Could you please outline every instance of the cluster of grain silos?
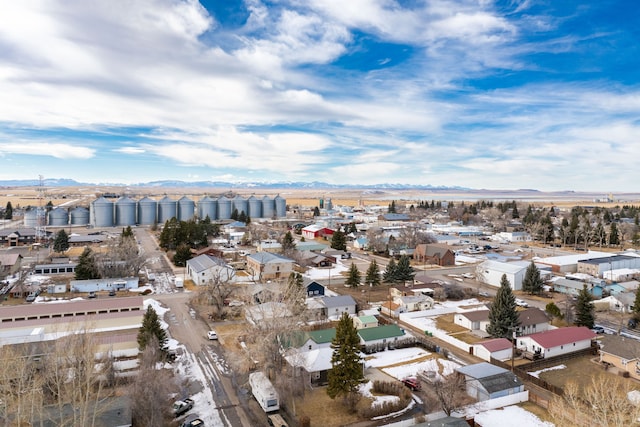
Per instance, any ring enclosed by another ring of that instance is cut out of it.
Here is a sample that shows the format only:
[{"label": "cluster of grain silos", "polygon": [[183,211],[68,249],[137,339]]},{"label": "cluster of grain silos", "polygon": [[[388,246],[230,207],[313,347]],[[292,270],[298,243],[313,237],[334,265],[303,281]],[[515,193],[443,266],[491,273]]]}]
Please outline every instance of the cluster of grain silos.
[{"label": "cluster of grain silos", "polygon": [[[173,218],[183,221],[187,221],[196,217],[203,219],[207,217],[212,220],[230,220],[234,211],[239,213],[243,212],[251,218],[269,218],[286,216],[286,200],[279,196],[272,198],[265,196],[261,199],[253,196],[246,199],[240,196],[230,198],[223,196],[216,198],[205,196],[196,203],[188,197],[184,196],[177,200],[165,196],[158,201],[145,197],[137,201],[125,196],[113,202],[103,197],[98,198],[91,203],[88,216],[90,224],[99,227],[103,227],[162,224]],[[65,217],[65,211],[61,208],[53,209],[62,211],[50,215],[49,220],[51,225],[63,225],[67,223],[69,214]],[[70,215],[72,224],[79,224],[74,219],[74,209]]]}]

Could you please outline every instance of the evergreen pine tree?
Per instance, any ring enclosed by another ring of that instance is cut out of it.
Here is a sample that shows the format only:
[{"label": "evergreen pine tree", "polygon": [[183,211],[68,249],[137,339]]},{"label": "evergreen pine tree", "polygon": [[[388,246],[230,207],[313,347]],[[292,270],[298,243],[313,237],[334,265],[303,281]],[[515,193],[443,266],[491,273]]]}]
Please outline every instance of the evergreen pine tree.
[{"label": "evergreen pine tree", "polygon": [[6,205],[4,215],[4,219],[11,220],[13,215],[13,209],[12,205],[10,201],[8,201]]},{"label": "evergreen pine tree", "polygon": [[370,263],[365,276],[365,283],[371,286],[377,286],[381,284],[381,280],[379,268],[375,259]]},{"label": "evergreen pine tree", "polygon": [[361,279],[361,274],[358,268],[355,263],[352,263],[349,272],[348,276],[344,284],[350,287],[356,287],[360,285]]},{"label": "evergreen pine tree", "polygon": [[501,279],[501,285],[497,292],[489,312],[489,324],[487,327],[487,333],[496,338],[505,338],[512,339],[513,330],[519,325],[519,318],[516,308],[515,297],[512,292],[511,284],[504,273]]},{"label": "evergreen pine tree", "polygon": [[93,251],[88,247],[86,247],[80,256],[78,260],[75,271],[75,280],[83,280],[96,279],[100,278],[99,272]]},{"label": "evergreen pine tree", "polygon": [[612,222],[610,226],[609,237],[609,244],[615,246],[620,244],[620,237],[619,232],[617,226],[615,222]]},{"label": "evergreen pine tree", "polygon": [[124,228],[121,234],[121,237],[124,238],[130,237],[134,237],[133,231],[131,227],[132,226],[126,226],[128,227]]},{"label": "evergreen pine tree", "polygon": [[54,251],[58,253],[62,253],[68,250],[70,246],[69,243],[69,235],[64,231],[66,230],[62,229],[57,232],[53,243],[53,247]]},{"label": "evergreen pine tree", "polygon": [[592,303],[592,298],[587,289],[587,285],[585,283],[582,290],[578,294],[575,306],[576,317],[574,324],[578,326],[585,326],[589,328],[593,328],[595,320],[595,309]]},{"label": "evergreen pine tree", "polygon": [[522,287],[523,291],[527,292],[532,295],[534,294],[539,295],[542,291],[544,283],[540,275],[540,271],[532,260],[529,266],[528,266],[523,280]]},{"label": "evergreen pine tree", "polygon": [[406,255],[402,255],[400,258],[398,263],[396,267],[396,272],[395,277],[397,281],[402,282],[413,282],[415,274],[413,267],[410,264],[410,258]]},{"label": "evergreen pine tree", "polygon": [[314,207],[313,212],[313,216],[316,217],[320,216],[320,211],[318,207],[316,207],[318,206]]},{"label": "evergreen pine tree", "polygon": [[158,348],[163,353],[167,351],[167,344],[168,338],[166,332],[162,327],[158,314],[152,306],[148,306],[148,307],[143,318],[142,325],[139,330],[137,337],[137,342],[142,353],[149,343],[153,342],[152,337],[155,337],[155,342],[157,342]]},{"label": "evergreen pine tree", "polygon": [[347,248],[346,243],[346,237],[344,233],[340,228],[333,233],[331,241],[331,248],[338,250],[346,251]]},{"label": "evergreen pine tree", "polygon": [[333,353],[331,359],[332,368],[328,374],[328,380],[327,393],[332,400],[339,395],[346,399],[350,394],[356,391],[358,387],[364,380],[361,356],[360,355],[360,340],[352,320],[347,313],[343,313],[336,327],[335,337],[332,341],[331,346]]},{"label": "evergreen pine tree", "polygon": [[193,255],[189,246],[185,244],[182,244],[177,247],[173,258],[173,262],[175,266],[181,267],[185,267],[187,261],[191,259]]},{"label": "evergreen pine tree", "polygon": [[631,309],[633,316],[636,320],[640,320],[640,287],[636,288],[634,303]]},{"label": "evergreen pine tree", "polygon": [[281,241],[281,245],[283,253],[287,254],[294,250],[295,250],[296,244],[291,232],[287,230],[287,232],[283,237]]},{"label": "evergreen pine tree", "polygon": [[388,263],[383,274],[383,281],[388,283],[392,283],[396,282],[396,272],[397,266],[395,261],[392,257]]}]

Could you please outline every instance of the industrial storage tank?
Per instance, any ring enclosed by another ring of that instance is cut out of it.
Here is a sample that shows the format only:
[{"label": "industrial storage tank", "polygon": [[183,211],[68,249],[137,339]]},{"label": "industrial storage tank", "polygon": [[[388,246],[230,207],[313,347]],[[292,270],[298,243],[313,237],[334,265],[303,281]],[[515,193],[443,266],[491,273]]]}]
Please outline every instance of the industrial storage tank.
[{"label": "industrial storage tank", "polygon": [[57,207],[48,212],[48,226],[64,226],[68,225],[69,221],[69,213],[65,208]]},{"label": "industrial storage tank", "polygon": [[90,222],[90,213],[88,209],[83,207],[77,207],[70,211],[70,219],[71,225],[88,225]]},{"label": "industrial storage tank", "polygon": [[180,221],[188,221],[194,218],[195,212],[195,202],[189,198],[184,196],[178,200],[177,205],[177,219]]},{"label": "industrial storage tank", "polygon": [[207,196],[205,196],[199,200],[198,205],[198,217],[202,220],[208,217],[212,221],[217,219],[217,201]]},{"label": "industrial storage tank", "polygon": [[163,224],[172,218],[177,217],[177,202],[165,195],[158,203],[158,223]]},{"label": "industrial storage tank", "polygon": [[137,218],[140,225],[151,225],[156,224],[157,220],[157,201],[154,200],[148,197],[144,197],[138,201],[138,214]]},{"label": "industrial storage tank", "polygon": [[41,208],[31,208],[24,213],[23,223],[25,227],[35,228],[40,227],[45,225],[45,209]]},{"label": "industrial storage tank", "polygon": [[243,212],[244,212],[246,217],[248,210],[248,205],[247,200],[239,195],[234,198],[232,202],[233,206],[233,210],[237,210],[238,215],[239,214]]},{"label": "industrial storage tank", "polygon": [[262,217],[265,218],[270,218],[274,217],[275,211],[275,205],[274,200],[267,196],[262,197]]},{"label": "industrial storage tank", "polygon": [[262,218],[262,201],[254,196],[250,196],[247,200],[248,210],[247,215],[251,218]]},{"label": "industrial storage tank", "polygon": [[218,212],[218,219],[223,220],[231,218],[232,210],[232,200],[226,197],[222,196],[217,200]]},{"label": "industrial storage tank", "polygon": [[117,200],[115,204],[115,222],[117,226],[130,226],[136,224],[136,201],[125,196]]},{"label": "industrial storage tank", "polygon": [[277,195],[274,200],[275,206],[276,217],[281,218],[287,217],[286,216],[286,199],[282,198],[281,196]]},{"label": "industrial storage tank", "polygon": [[92,222],[95,227],[114,227],[114,204],[102,196],[91,203],[90,207],[91,209],[90,214]]}]

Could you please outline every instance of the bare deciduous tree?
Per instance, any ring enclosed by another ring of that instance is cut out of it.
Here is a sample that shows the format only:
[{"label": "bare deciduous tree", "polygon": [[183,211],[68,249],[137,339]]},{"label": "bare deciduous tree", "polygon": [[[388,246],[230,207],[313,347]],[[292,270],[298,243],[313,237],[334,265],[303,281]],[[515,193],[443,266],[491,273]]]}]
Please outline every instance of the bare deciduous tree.
[{"label": "bare deciduous tree", "polygon": [[99,255],[96,261],[99,272],[101,277],[110,277],[114,278],[123,277],[135,277],[147,262],[146,256],[140,253],[138,246],[134,238],[120,236],[109,244],[106,252]]},{"label": "bare deciduous tree", "polygon": [[434,392],[440,408],[449,416],[455,411],[469,404],[473,401],[466,393],[465,386],[465,380],[464,376],[457,373],[453,373],[443,377],[432,384]]},{"label": "bare deciduous tree", "polygon": [[222,318],[226,317],[227,307],[224,302],[231,298],[235,293],[237,286],[233,284],[233,279],[235,276],[235,269],[228,277],[220,271],[216,273],[214,272],[209,280],[200,290],[200,297],[208,304],[213,306],[214,310],[212,314],[215,318]]}]

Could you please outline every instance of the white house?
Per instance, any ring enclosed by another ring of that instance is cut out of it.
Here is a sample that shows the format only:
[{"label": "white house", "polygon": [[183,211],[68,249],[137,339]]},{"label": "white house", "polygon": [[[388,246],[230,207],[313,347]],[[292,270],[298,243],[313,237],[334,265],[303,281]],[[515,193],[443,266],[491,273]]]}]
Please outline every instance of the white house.
[{"label": "white house", "polygon": [[480,310],[475,310],[458,313],[454,314],[454,323],[467,329],[472,330],[486,330],[486,328],[489,323],[489,310],[485,309]]},{"label": "white house", "polygon": [[543,310],[534,307],[533,307],[518,311],[519,324],[516,331],[518,336],[523,335],[528,335],[546,331],[550,329],[549,318]]},{"label": "white house", "polygon": [[346,313],[353,316],[356,312],[356,303],[354,299],[349,295],[340,295],[338,296],[326,296],[320,299],[321,303],[325,306],[325,314],[327,318],[338,318],[344,313]]},{"label": "white house", "polygon": [[377,327],[379,324],[377,317],[372,315],[364,315],[362,316],[354,317],[353,322],[356,329],[361,329]]},{"label": "white house", "polygon": [[293,270],[294,261],[281,255],[268,252],[260,252],[246,256],[247,268],[247,272],[251,274],[253,280],[258,281],[273,279],[287,278]]},{"label": "white house", "polygon": [[590,348],[592,340],[596,338],[596,334],[588,328],[584,327],[564,327],[517,338],[517,349],[534,354],[538,357],[545,358],[566,354]]},{"label": "white house", "polygon": [[187,261],[187,266],[186,275],[197,285],[205,285],[211,282],[219,281],[226,282],[235,281],[235,270],[222,259],[208,254],[203,254],[191,259]]},{"label": "white house", "polygon": [[476,272],[476,278],[483,283],[496,287],[500,287],[502,276],[505,275],[511,285],[512,290],[521,290],[527,267],[512,263],[502,262],[491,260],[487,260],[478,265]]},{"label": "white house", "polygon": [[393,301],[401,307],[403,308],[403,312],[419,311],[431,309],[434,304],[434,300],[430,297],[425,295],[419,294],[414,295],[398,296],[394,297]]},{"label": "white house", "polygon": [[498,338],[480,342],[473,345],[474,355],[484,360],[489,362],[492,358],[498,360],[503,361],[511,359],[513,352],[513,344],[507,338]]},{"label": "white house", "polygon": [[392,348],[406,337],[405,331],[395,324],[388,324],[386,325],[379,326],[372,328],[367,328],[358,330],[361,345],[369,347],[372,346],[380,346]]}]

